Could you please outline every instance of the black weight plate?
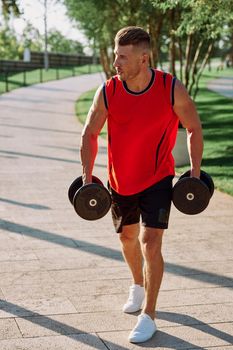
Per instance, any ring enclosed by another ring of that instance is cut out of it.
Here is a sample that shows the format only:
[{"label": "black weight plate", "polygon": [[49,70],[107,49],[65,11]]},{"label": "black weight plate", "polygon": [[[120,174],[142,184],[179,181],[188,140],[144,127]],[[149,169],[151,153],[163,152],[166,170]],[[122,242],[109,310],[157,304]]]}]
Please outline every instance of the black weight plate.
[{"label": "black weight plate", "polygon": [[68,197],[71,203],[72,204],[73,204],[73,200],[74,196],[77,191],[82,185],[82,176],[80,176],[74,180],[71,184],[68,190]]},{"label": "black weight plate", "polygon": [[[200,178],[208,187],[210,192],[210,196],[211,198],[214,192],[214,183],[211,176],[207,173],[202,170],[201,170],[200,174]],[[190,177],[190,170],[187,171],[183,174],[181,175],[179,179],[185,178],[186,177]]]},{"label": "black weight plate", "polygon": [[207,173],[203,171],[201,171],[201,174],[200,179],[205,182],[205,183],[208,187],[210,192],[210,196],[211,198],[214,192],[214,183],[212,177]]},{"label": "black weight plate", "polygon": [[84,219],[89,220],[96,220],[101,218],[106,215],[110,208],[111,204],[111,198],[110,194],[106,188],[100,184],[92,183],[93,184],[88,184],[81,187],[75,194],[73,202],[74,208],[77,214]]},{"label": "black weight plate", "polygon": [[181,179],[185,178],[190,177],[190,170],[187,171],[180,176],[178,180],[179,181]]},{"label": "black weight plate", "polygon": [[[72,205],[75,193],[79,190],[82,186],[83,185],[82,176],[79,176],[72,182],[68,190],[68,197],[71,203]],[[95,176],[92,176],[92,179],[93,183],[97,183],[103,185],[103,184],[99,178]]]},{"label": "black weight plate", "polygon": [[92,178],[92,182],[98,184],[102,185],[103,187],[103,184],[101,180],[97,177],[93,175]]},{"label": "black weight plate", "polygon": [[210,195],[208,187],[200,180],[196,178],[184,177],[186,178],[179,179],[173,188],[173,202],[176,208],[180,211],[186,214],[193,215],[197,214],[201,212],[208,206]]}]

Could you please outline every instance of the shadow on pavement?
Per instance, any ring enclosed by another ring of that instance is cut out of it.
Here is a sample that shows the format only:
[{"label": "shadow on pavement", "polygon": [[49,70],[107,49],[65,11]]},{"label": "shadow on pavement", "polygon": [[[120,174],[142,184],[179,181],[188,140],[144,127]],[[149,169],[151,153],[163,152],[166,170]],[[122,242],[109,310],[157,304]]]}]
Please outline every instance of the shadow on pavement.
[{"label": "shadow on pavement", "polygon": [[[16,304],[4,300],[0,300],[0,310],[15,315],[15,316],[26,320],[41,327],[48,329],[60,335],[64,335],[77,341],[92,346],[94,342],[94,348],[100,350],[103,348],[103,344],[111,349],[118,350],[128,350],[124,347],[104,339],[104,332],[98,332],[98,336],[86,332],[51,318],[29,310]],[[158,319],[162,319],[171,322],[176,323],[193,328],[207,334],[232,344],[233,342],[233,338],[231,335],[221,331],[195,318],[185,315],[176,313],[164,312],[158,312]],[[203,349],[203,347],[198,346],[180,338],[166,333],[162,331],[158,331],[150,341],[137,345],[142,348],[153,347],[176,349]],[[82,334],[88,335],[88,338],[77,338],[77,336]]]},{"label": "shadow on pavement", "polygon": [[[24,105],[20,107],[18,106],[20,105],[13,106],[15,105],[9,104],[1,103],[1,106],[4,107],[5,107],[11,110],[16,110],[18,113],[19,109],[21,111],[26,111],[26,112],[30,111],[33,113],[36,111],[34,110],[36,109],[27,107]],[[38,109],[37,111],[37,115],[38,113],[43,114],[50,114],[66,116],[70,116],[74,117],[75,116],[74,113],[62,112],[54,111],[54,109],[49,110],[47,109]],[[10,126],[12,125],[7,125]]]},{"label": "shadow on pavement", "polygon": [[229,346],[233,344],[233,336],[227,333],[221,331],[213,327],[208,324],[201,321],[193,317],[184,314],[180,314],[171,312],[164,312],[158,311],[160,312],[157,312],[158,319],[165,320],[169,322],[176,323],[186,326],[189,326],[193,328],[201,331],[208,334],[225,341],[229,342]]},{"label": "shadow on pavement", "polygon": [[[18,224],[5,220],[0,220],[0,229],[18,234],[20,234],[31,237],[41,240],[48,241],[58,245],[64,246],[75,249],[112,260],[119,261],[123,261],[122,255],[120,251],[116,249],[104,247],[104,246],[91,243],[82,240],[78,240],[38,229],[31,227]],[[214,273],[206,272],[202,270],[191,268],[181,265],[169,263],[165,263],[165,271],[171,274],[181,276],[185,276],[190,279],[208,283],[211,285],[218,285],[224,287],[233,288],[233,279],[229,277],[222,276]]]},{"label": "shadow on pavement", "polygon": [[13,136],[7,135],[0,135],[1,138],[13,138]]},{"label": "shadow on pavement", "polygon": [[1,198],[0,196],[0,202],[3,202],[9,204],[20,206],[33,209],[40,210],[48,210],[52,209],[46,206],[36,204],[28,203],[24,203],[12,200],[7,199],[5,198]]},{"label": "shadow on pavement", "polygon": [[42,131],[42,132],[46,131],[58,133],[74,134],[75,135],[80,134],[80,132],[76,131],[71,131],[60,129],[54,129],[38,127],[23,125],[15,125],[11,124],[1,123],[0,125],[14,128],[19,128],[33,130]]},{"label": "shadow on pavement", "polygon": [[[60,335],[64,335],[75,340],[91,346],[92,348],[95,343],[95,349],[103,350],[103,344],[105,345],[101,338],[99,337],[81,330],[52,319],[51,317],[43,316],[38,313],[33,312],[18,305],[11,303],[7,301],[1,300],[0,303],[0,310],[7,312],[21,318],[57,333]],[[116,344],[110,343],[113,348],[120,350],[128,350],[124,347],[120,347]],[[88,335],[88,338],[81,338],[74,337],[82,334]],[[24,315],[31,315],[29,316],[22,316]]]},{"label": "shadow on pavement", "polygon": [[[3,154],[14,156],[20,156],[32,158],[39,159],[44,159],[57,161],[61,162],[70,163],[81,164],[80,161],[75,160],[71,160],[64,158],[51,157],[47,156],[31,154],[30,153],[16,152],[4,150],[0,150],[0,153]],[[97,167],[106,168],[106,165],[102,164],[95,163],[96,168]]]},{"label": "shadow on pavement", "polygon": [[[41,147],[43,147],[53,149],[60,149],[73,152],[77,154],[78,150],[79,152],[79,147],[70,148],[68,147],[57,146],[45,145],[41,145]],[[103,146],[99,146],[98,149],[98,154],[107,154],[107,147]]]},{"label": "shadow on pavement", "polygon": [[[27,95],[25,94],[20,95],[16,96],[12,94],[8,94],[10,95],[4,95],[3,100],[6,101],[17,101],[22,102],[22,100],[30,102],[28,103],[40,104],[45,102],[40,98],[33,98],[30,96],[31,97],[27,100]],[[55,101],[50,100],[46,100],[46,104],[55,104]]]},{"label": "shadow on pavement", "polygon": [[67,88],[67,89],[56,87],[51,87],[47,86],[44,84],[38,84],[40,85],[36,85],[30,86],[30,90],[41,90],[45,91],[43,90],[50,91],[54,91],[58,92],[56,91],[69,92],[74,93],[74,91]]},{"label": "shadow on pavement", "polygon": [[180,276],[184,276],[190,279],[207,283],[224,287],[227,287],[231,289],[233,288],[233,278],[228,277],[219,275],[214,273],[206,272],[202,270],[187,267],[183,265],[181,265],[170,263],[165,263],[165,272],[175,275]]}]

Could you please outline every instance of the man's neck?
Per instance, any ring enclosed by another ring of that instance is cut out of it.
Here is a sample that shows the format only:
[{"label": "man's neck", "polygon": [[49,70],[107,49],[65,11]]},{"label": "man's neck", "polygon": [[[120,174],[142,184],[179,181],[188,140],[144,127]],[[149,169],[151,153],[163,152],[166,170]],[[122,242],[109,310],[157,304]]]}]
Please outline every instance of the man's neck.
[{"label": "man's neck", "polygon": [[151,80],[152,74],[152,72],[150,68],[149,68],[144,71],[141,72],[135,77],[126,81],[125,81],[129,90],[136,92],[138,92],[142,91],[147,88]]}]

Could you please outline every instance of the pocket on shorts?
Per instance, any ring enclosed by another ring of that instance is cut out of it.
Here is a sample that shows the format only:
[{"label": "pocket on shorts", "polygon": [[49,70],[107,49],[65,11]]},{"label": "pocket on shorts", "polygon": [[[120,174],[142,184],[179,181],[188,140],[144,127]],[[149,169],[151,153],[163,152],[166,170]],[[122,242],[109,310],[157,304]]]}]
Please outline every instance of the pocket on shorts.
[{"label": "pocket on shorts", "polygon": [[111,207],[111,212],[112,216],[113,224],[115,228],[116,232],[120,232],[122,224],[122,214],[119,205],[115,202],[113,200]]},{"label": "pocket on shorts", "polygon": [[170,210],[164,209],[165,208],[160,208],[158,214],[158,222],[161,224],[165,224],[167,225],[169,220]]}]

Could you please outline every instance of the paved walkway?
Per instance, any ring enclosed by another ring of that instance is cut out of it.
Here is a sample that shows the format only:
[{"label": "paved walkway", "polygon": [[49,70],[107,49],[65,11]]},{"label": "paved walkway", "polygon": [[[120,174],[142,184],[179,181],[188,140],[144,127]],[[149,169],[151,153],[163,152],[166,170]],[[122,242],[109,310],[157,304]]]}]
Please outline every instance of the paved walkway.
[{"label": "paved walkway", "polygon": [[[130,277],[122,257],[117,236],[113,231],[110,214],[96,222],[86,222],[76,215],[67,198],[67,189],[72,180],[81,173],[78,149],[81,128],[74,114],[74,102],[81,92],[97,86],[101,81],[100,75],[77,77],[16,90],[0,97],[0,275],[0,350],[72,350],[77,349],[120,350],[146,348],[151,349],[233,349],[233,258],[232,253],[233,209],[233,198],[216,191],[208,208],[198,216],[187,216],[179,213],[173,206],[169,230],[165,234],[163,250],[166,263],[166,270],[158,302],[158,322],[159,331],[148,343],[133,346],[127,342],[127,335],[136,322],[136,315],[123,314],[120,309],[127,296]],[[97,160],[94,173],[106,181],[106,143],[100,139],[100,153]]]},{"label": "paved walkway", "polygon": [[207,84],[207,86],[209,89],[214,91],[221,95],[225,96],[225,97],[233,99],[233,77],[227,77],[223,78],[218,78],[211,81]]}]

